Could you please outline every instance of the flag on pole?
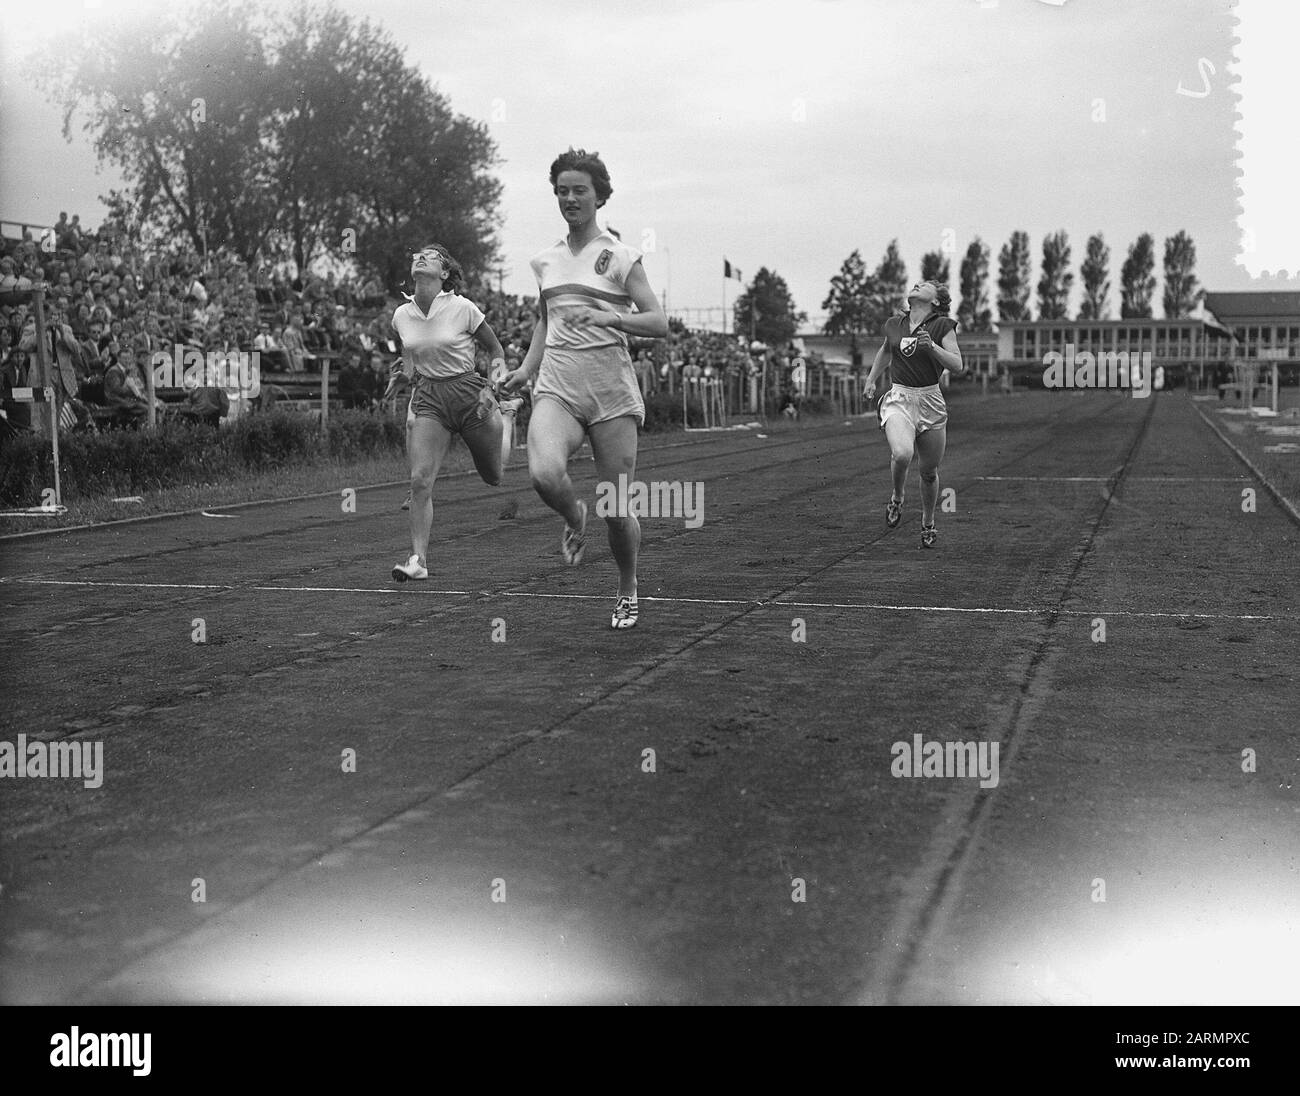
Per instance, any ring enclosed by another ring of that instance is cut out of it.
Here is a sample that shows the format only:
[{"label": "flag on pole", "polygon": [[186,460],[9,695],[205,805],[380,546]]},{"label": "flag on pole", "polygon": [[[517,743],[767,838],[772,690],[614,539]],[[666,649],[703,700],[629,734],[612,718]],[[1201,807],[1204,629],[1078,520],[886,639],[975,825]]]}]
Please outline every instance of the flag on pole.
[{"label": "flag on pole", "polygon": [[728,260],[724,256],[724,279],[734,279],[738,281],[743,281],[741,271],[737,268],[733,267]]}]

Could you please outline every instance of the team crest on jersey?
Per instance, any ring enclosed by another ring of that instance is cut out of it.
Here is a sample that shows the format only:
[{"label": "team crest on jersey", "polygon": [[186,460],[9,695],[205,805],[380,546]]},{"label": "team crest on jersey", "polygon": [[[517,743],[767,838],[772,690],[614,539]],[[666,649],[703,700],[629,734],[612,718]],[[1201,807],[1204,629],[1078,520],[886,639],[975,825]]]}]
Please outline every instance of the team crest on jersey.
[{"label": "team crest on jersey", "polygon": [[918,340],[913,336],[900,338],[900,350],[904,356],[912,356],[916,348]]},{"label": "team crest on jersey", "polygon": [[607,271],[613,256],[611,249],[603,249],[595,263],[595,272],[600,275],[604,275]]}]

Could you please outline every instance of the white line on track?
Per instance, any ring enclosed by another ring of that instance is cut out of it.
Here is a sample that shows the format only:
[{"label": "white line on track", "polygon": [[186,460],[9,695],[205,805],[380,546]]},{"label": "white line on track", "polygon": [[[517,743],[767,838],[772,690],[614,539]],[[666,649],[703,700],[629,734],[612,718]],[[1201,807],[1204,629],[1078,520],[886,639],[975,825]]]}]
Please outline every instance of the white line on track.
[{"label": "white line on track", "polygon": [[[1144,619],[1190,619],[1256,621],[1283,620],[1291,617],[1268,614],[1240,614],[1181,612],[1153,612],[1111,609],[1067,609],[1047,607],[972,607],[877,603],[848,603],[747,599],[680,598],[645,595],[639,599],[646,602],[727,606],[742,605],[809,609],[813,608],[868,611],[1008,615],[1039,615],[1125,617]],[[409,584],[375,587],[293,586],[100,581],[96,580],[59,580],[36,578],[2,577],[0,584],[140,589],[317,593],[380,594],[392,595],[405,592]],[[454,590],[425,588],[416,584],[409,589],[423,596],[481,596],[594,601],[607,601],[612,595],[606,594],[549,593],[528,591]]]},{"label": "white line on track", "polygon": [[[984,482],[1059,482],[1104,483],[1110,482],[1113,477],[1095,476],[1062,477],[1042,476],[979,476],[974,479]],[[1248,482],[1250,477],[1155,476],[1129,476],[1125,482],[1173,483]]]}]

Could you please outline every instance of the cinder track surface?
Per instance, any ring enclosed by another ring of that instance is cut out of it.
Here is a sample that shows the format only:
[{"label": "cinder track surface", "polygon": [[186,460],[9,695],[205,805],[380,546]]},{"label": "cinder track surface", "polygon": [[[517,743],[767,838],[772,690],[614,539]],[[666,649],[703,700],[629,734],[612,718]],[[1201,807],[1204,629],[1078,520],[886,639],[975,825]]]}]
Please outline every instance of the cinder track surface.
[{"label": "cinder track surface", "polygon": [[[888,453],[874,421],[815,425],[772,437],[720,434],[641,454],[638,479],[703,482],[704,524],[643,520],[640,627],[608,631],[615,573],[598,521],[579,569],[561,565],[559,526],[516,467],[496,491],[466,476],[439,484],[429,583],[394,586],[387,573],[407,552],[400,488],[362,492],[354,515],[329,498],[4,542],[5,739],[103,742],[106,776],[97,790],[70,779],[0,780],[0,997],[5,1001],[510,1001],[842,1003],[1299,1000],[1300,771],[1300,531],[1176,392],[1141,401],[1104,393],[1040,393],[999,398],[955,397],[942,485],[956,491],[935,551],[921,551],[915,471],[902,528],[884,529]],[[1000,781],[892,776],[893,743],[927,740],[997,743]],[[572,472],[591,498],[595,466],[582,458]],[[497,520],[506,497],[519,499],[517,520]]]}]

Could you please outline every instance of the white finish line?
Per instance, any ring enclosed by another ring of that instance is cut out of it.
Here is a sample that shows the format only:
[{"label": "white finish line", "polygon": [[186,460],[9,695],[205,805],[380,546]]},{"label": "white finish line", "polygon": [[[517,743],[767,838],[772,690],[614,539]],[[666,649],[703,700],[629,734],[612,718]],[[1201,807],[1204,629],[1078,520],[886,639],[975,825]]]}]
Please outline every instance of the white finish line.
[{"label": "white finish line", "polygon": [[[638,600],[658,603],[793,608],[806,609],[817,608],[870,611],[1004,615],[1036,615],[1124,617],[1155,619],[1187,619],[1261,621],[1292,619],[1273,615],[1235,614],[1184,612],[1146,612],[1133,610],[969,607],[874,603],[848,603],[747,599],[677,598],[645,595]],[[0,577],[0,584],[106,588],[175,590],[369,594],[389,595],[418,593],[423,596],[508,597],[594,601],[609,601],[613,595],[477,590],[447,590],[431,589],[410,582],[383,587],[282,586],[186,583],[129,582]]]}]

